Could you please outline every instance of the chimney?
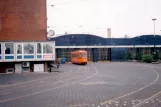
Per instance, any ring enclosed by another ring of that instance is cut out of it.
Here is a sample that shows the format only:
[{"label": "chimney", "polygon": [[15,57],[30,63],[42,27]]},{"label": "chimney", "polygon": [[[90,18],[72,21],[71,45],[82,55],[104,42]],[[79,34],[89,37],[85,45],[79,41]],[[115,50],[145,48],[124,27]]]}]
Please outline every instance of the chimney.
[{"label": "chimney", "polygon": [[111,28],[107,28],[107,38],[111,38]]}]

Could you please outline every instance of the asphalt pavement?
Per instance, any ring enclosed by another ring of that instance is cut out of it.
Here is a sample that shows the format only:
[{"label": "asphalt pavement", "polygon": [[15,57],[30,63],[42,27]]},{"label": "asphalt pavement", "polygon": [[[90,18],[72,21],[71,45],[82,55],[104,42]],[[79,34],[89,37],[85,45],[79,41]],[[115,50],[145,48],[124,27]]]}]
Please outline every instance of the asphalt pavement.
[{"label": "asphalt pavement", "polygon": [[128,62],[103,62],[101,63],[90,63],[86,65],[81,65],[65,64],[60,66],[60,72],[44,73],[34,73],[12,74],[8,74],[0,75],[0,107],[161,107],[161,77],[160,79],[161,71],[161,64],[148,64]]}]

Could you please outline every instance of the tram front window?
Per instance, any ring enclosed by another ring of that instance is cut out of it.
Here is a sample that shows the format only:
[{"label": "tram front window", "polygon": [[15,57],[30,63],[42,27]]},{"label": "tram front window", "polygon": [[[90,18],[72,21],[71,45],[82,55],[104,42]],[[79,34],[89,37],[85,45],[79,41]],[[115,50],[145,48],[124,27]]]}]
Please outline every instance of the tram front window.
[{"label": "tram front window", "polygon": [[82,56],[83,58],[87,58],[87,54],[85,53],[83,53]]}]

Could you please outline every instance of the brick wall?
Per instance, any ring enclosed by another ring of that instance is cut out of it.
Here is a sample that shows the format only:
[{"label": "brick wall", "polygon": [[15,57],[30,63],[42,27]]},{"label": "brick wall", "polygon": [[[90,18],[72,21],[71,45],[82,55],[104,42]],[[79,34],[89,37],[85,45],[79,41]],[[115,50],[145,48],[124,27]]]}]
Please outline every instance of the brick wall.
[{"label": "brick wall", "polygon": [[0,0],[0,41],[12,40],[19,41],[23,41],[21,40],[28,41],[43,41],[47,39],[46,33],[47,21],[46,15],[47,13],[46,4],[46,0]]}]

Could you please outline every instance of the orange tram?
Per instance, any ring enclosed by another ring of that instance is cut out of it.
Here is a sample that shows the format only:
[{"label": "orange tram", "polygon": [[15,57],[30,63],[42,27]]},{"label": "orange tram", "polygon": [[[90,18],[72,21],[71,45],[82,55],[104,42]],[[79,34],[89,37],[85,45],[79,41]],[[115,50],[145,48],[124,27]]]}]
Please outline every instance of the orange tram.
[{"label": "orange tram", "polygon": [[78,51],[71,52],[71,63],[76,64],[82,64],[86,65],[88,61],[87,58],[87,51],[83,50],[76,50]]}]

